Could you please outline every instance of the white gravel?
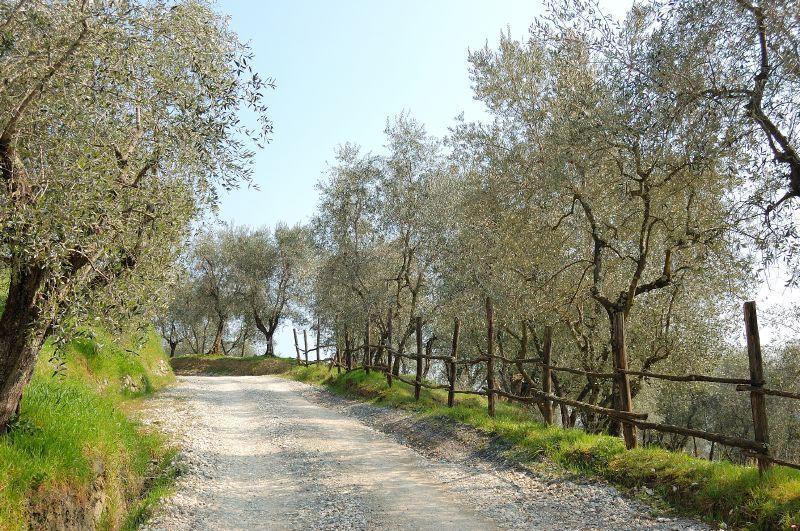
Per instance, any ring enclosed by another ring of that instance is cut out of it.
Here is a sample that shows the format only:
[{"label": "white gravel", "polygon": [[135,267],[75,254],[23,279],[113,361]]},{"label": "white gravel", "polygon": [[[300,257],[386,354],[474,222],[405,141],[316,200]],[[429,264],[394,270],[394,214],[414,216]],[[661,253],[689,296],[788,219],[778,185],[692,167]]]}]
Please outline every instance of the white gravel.
[{"label": "white gravel", "polygon": [[146,528],[162,530],[195,529],[670,529],[707,529],[703,524],[691,520],[653,517],[645,507],[603,484],[573,482],[561,476],[515,470],[488,459],[462,452],[426,452],[426,457],[397,439],[365,424],[379,425],[376,418],[387,414],[395,425],[399,422],[392,412],[371,405],[352,406],[342,399],[334,399],[308,385],[271,376],[239,377],[193,377],[179,377],[180,383],[152,400],[145,411],[146,418],[174,436],[183,449],[184,474],[179,478],[175,495],[159,510]]}]

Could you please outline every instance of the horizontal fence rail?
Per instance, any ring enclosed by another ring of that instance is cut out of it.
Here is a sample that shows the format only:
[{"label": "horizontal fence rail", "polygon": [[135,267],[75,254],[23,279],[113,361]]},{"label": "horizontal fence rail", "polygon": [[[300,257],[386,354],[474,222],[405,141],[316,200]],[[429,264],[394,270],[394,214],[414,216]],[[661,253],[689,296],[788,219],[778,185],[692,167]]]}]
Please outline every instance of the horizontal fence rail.
[{"label": "horizontal fence rail", "polygon": [[[337,372],[361,370],[384,372],[389,386],[396,380],[413,387],[415,399],[419,401],[421,389],[447,390],[447,405],[453,408],[456,395],[486,396],[489,416],[495,416],[495,399],[501,397],[514,402],[537,405],[546,423],[553,424],[553,405],[557,404],[607,417],[620,423],[626,446],[631,449],[637,445],[636,428],[693,437],[743,450],[744,454],[756,460],[760,472],[773,464],[800,469],[800,464],[778,459],[770,453],[765,396],[800,400],[800,393],[766,387],[755,305],[754,301],[744,303],[744,320],[750,375],[750,379],[698,374],[663,374],[629,368],[625,344],[625,322],[622,313],[613,316],[612,350],[613,372],[602,372],[556,365],[551,361],[552,329],[546,327],[539,357],[508,357],[495,353],[494,311],[491,299],[486,299],[486,353],[466,360],[459,357],[460,321],[457,317],[454,322],[450,356],[428,354],[423,350],[422,318],[418,316],[413,319],[416,353],[408,353],[394,347],[392,315],[387,316],[385,332],[377,343],[371,340],[369,324],[365,327],[362,342],[354,344],[352,335],[345,330],[343,344],[338,339],[330,344],[320,344],[320,322],[316,322],[316,347],[308,347],[307,331],[303,329],[303,348],[299,344],[297,330],[293,330],[298,364],[329,363],[329,370],[336,368]],[[699,429],[649,421],[647,412],[634,412],[629,377],[677,382],[701,382],[735,386],[735,390],[750,393],[754,438],[750,439],[722,434]],[[605,407],[553,393],[553,372],[563,372],[600,380],[612,380],[615,385],[615,399],[613,407]],[[515,366],[528,386],[525,397],[498,388],[496,380],[496,364]],[[479,389],[458,389],[456,379],[458,366],[471,366],[486,363],[485,385]],[[435,361],[445,363],[446,384],[433,383],[423,380],[423,366]],[[414,361],[414,375],[400,374],[398,370],[399,359]],[[524,366],[537,366],[541,380],[541,389],[535,388],[533,379]],[[327,358],[320,358],[321,349],[331,349],[335,352]],[[308,355],[316,352],[316,360],[309,361]]]}]

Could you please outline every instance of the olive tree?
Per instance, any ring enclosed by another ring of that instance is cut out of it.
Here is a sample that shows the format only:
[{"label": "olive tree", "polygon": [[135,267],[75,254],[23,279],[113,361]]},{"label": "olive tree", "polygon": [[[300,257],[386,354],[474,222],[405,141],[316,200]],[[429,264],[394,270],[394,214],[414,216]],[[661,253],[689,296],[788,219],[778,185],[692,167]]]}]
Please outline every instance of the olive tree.
[{"label": "olive tree", "polygon": [[[266,140],[270,128],[262,101],[267,83],[249,70],[250,53],[219,15],[202,2],[51,2],[33,0],[0,3],[0,77],[0,258],[10,272],[8,299],[0,320],[0,431],[5,429],[32,374],[37,354],[47,335],[63,338],[90,314],[109,327],[132,322],[131,317],[145,316],[167,289],[168,273],[181,247],[189,222],[200,210],[215,203],[217,185],[229,187],[249,177],[249,142]],[[260,118],[256,131],[243,130],[237,114],[243,104],[252,107]]]},{"label": "olive tree", "polygon": [[215,354],[228,355],[237,348],[241,354],[255,347],[260,333],[267,346],[267,354],[273,354],[272,338],[283,318],[296,311],[306,282],[311,260],[309,235],[306,227],[300,225],[291,227],[279,224],[274,231],[266,228],[254,229],[245,226],[225,225],[211,227],[195,235],[183,260],[188,263],[183,275],[173,291],[169,306],[155,321],[168,345],[173,349],[180,340],[185,343],[184,351],[196,354]]},{"label": "olive tree", "polygon": [[[735,226],[731,197],[739,182],[736,168],[738,139],[720,133],[721,118],[701,107],[684,105],[659,77],[666,43],[657,31],[658,12],[638,5],[619,26],[585,6],[562,3],[534,25],[529,42],[522,43],[503,36],[498,50],[482,49],[470,55],[476,94],[496,119],[489,125],[463,124],[455,135],[474,191],[468,200],[475,205],[465,215],[465,233],[484,258],[474,257],[468,273],[486,293],[500,298],[509,310],[504,326],[512,337],[523,338],[522,329],[511,330],[534,313],[541,324],[560,325],[580,355],[577,361],[588,371],[601,370],[611,364],[613,346],[619,344],[612,322],[621,316],[628,324],[632,355],[643,371],[668,358],[674,350],[676,319],[692,317],[692,310],[713,310],[712,303],[703,308],[686,297],[684,286],[701,285],[711,289],[700,294],[701,300],[722,301],[741,278],[740,260],[729,231]],[[610,405],[614,397],[612,386],[588,379],[578,396],[582,400]],[[528,313],[515,304],[515,299],[529,305]],[[633,395],[641,388],[641,382],[634,382]]]},{"label": "olive tree", "polygon": [[[368,323],[382,336],[386,336],[389,318],[393,319],[397,349],[402,350],[414,332],[415,316],[432,314],[427,287],[436,250],[431,243],[438,232],[436,220],[442,220],[438,189],[446,168],[440,141],[429,136],[418,122],[404,114],[388,122],[385,132],[387,140],[385,152],[361,154],[357,147],[348,144],[339,151],[337,164],[332,167],[328,179],[320,185],[321,197],[319,213],[312,224],[321,257],[315,290],[315,304],[331,313],[325,320],[330,323],[346,323],[360,333]],[[399,370],[400,359],[396,358],[394,372]]]},{"label": "olive tree", "polygon": [[336,164],[331,167],[327,179],[319,183],[320,197],[318,214],[311,222],[318,258],[313,285],[313,306],[309,311],[319,316],[334,333],[337,340],[348,343],[354,330],[363,330],[369,309],[375,307],[385,289],[380,280],[379,268],[382,264],[378,254],[380,235],[377,225],[375,182],[380,170],[378,158],[370,154],[362,155],[358,147],[344,144],[338,151]]},{"label": "olive tree", "polygon": [[310,268],[311,256],[310,238],[307,228],[301,225],[290,227],[280,224],[272,231],[265,229],[249,230],[245,228],[239,229],[234,237],[235,245],[231,250],[233,267],[237,283],[241,285],[241,304],[243,316],[252,320],[256,329],[262,334],[266,343],[266,355],[274,355],[273,336],[284,318],[295,310],[306,286],[307,272]]},{"label": "olive tree", "polygon": [[223,354],[226,349],[224,342],[229,328],[235,318],[241,314],[241,306],[245,287],[238,276],[234,258],[240,239],[235,228],[226,227],[221,230],[210,230],[198,235],[192,245],[190,256],[190,276],[195,285],[195,304],[199,304],[211,322],[212,338],[207,354]]},{"label": "olive tree", "polygon": [[179,346],[183,343],[188,343],[192,329],[193,323],[190,317],[194,312],[192,308],[196,303],[193,298],[193,287],[188,280],[188,276],[184,273],[173,286],[172,295],[168,304],[158,314],[155,320],[156,329],[160,334],[169,350],[169,354],[171,358],[175,356]]},{"label": "olive tree", "polygon": [[742,212],[751,222],[745,229],[757,241],[768,260],[783,259],[790,265],[791,283],[800,282],[800,269],[797,265],[799,241],[797,217],[798,200],[800,195],[800,10],[795,0],[682,0],[675,2],[656,3],[665,16],[661,30],[665,44],[664,48],[663,81],[688,104],[697,105],[720,117],[724,129],[741,138],[742,153],[748,156],[739,166],[744,183],[740,195]]}]

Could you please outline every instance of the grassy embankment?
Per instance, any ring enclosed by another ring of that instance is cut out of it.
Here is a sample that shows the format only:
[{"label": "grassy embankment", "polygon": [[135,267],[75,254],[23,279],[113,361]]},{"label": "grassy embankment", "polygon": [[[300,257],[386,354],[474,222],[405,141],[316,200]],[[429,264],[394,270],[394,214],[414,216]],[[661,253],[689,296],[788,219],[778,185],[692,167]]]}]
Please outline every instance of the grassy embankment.
[{"label": "grassy embankment", "polygon": [[[134,528],[143,520],[159,498],[167,491],[176,472],[173,464],[174,450],[166,445],[163,437],[131,420],[126,413],[135,407],[137,400],[174,380],[157,335],[150,333],[145,344],[132,353],[133,345],[96,330],[92,336],[76,340],[68,347],[63,368],[54,376],[55,367],[50,361],[53,350],[48,344],[41,354],[32,383],[26,388],[19,418],[6,436],[0,437],[0,529],[55,528],[97,528],[106,529]],[[0,293],[0,312],[4,301],[3,289]]]},{"label": "grassy embankment", "polygon": [[290,361],[284,358],[260,357],[232,357],[205,355],[203,356],[187,356],[177,357],[170,360],[172,367],[176,374],[187,375],[243,376],[251,376],[283,373],[293,366]]},{"label": "grassy embankment", "polygon": [[389,389],[382,374],[359,371],[339,376],[320,366],[302,367],[293,366],[284,375],[297,380],[325,386],[335,393],[387,406],[403,408],[424,416],[444,417],[475,427],[484,432],[512,443],[515,459],[535,463],[546,457],[571,471],[603,479],[627,489],[648,487],[638,491],[657,504],[671,507],[682,513],[698,515],[713,523],[725,522],[732,526],[757,529],[788,529],[800,523],[800,471],[778,466],[761,477],[754,468],[704,460],[654,447],[626,450],[620,438],[588,434],[579,430],[545,426],[536,420],[536,416],[516,405],[503,402],[498,404],[496,418],[487,416],[485,397],[459,395],[455,408],[446,408],[446,391],[423,389],[420,402],[414,402],[413,387],[398,381]]},{"label": "grassy embankment", "polygon": [[174,453],[159,434],[146,430],[125,414],[138,399],[169,383],[174,377],[164,358],[159,338],[152,334],[136,355],[125,351],[125,345],[105,334],[96,333],[94,338],[76,340],[68,348],[65,367],[56,377],[49,359],[53,349],[46,346],[39,361],[34,378],[25,392],[20,417],[7,435],[0,438],[0,529],[23,529],[29,527],[81,527],[97,525],[101,528],[135,528],[169,487]]}]

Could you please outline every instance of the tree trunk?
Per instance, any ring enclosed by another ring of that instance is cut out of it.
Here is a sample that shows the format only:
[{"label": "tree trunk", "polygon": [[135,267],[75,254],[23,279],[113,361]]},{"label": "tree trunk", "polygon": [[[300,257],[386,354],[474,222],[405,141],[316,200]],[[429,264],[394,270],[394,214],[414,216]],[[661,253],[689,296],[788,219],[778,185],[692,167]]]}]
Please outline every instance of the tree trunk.
[{"label": "tree trunk", "polygon": [[201,355],[206,352],[206,348],[208,337],[208,328],[210,324],[210,318],[206,318],[204,321],[202,340],[200,347],[196,352],[197,354]]},{"label": "tree trunk", "polygon": [[274,357],[274,345],[273,338],[272,334],[271,334],[267,336],[267,345],[265,353],[265,357],[266,356]]},{"label": "tree trunk", "polygon": [[24,388],[31,379],[39,351],[46,335],[43,327],[37,325],[39,311],[34,302],[44,277],[44,271],[36,269],[19,272],[13,272],[4,311],[0,319],[0,434],[5,433],[8,423],[17,412]]},{"label": "tree trunk", "polygon": [[[569,411],[566,405],[562,403],[563,404],[559,404],[561,419],[562,427],[572,427],[570,424],[570,416]],[[560,385],[560,380],[556,372],[552,372],[551,377],[554,391],[556,395],[560,396],[564,396],[562,389]]]},{"label": "tree trunk", "polygon": [[170,353],[169,357],[172,358],[175,356],[175,352],[178,344],[178,342],[168,341],[170,348]]},{"label": "tree trunk", "polygon": [[225,324],[224,318],[220,318],[217,327],[213,344],[208,354],[212,354],[217,355],[223,352],[223,348],[222,342]]},{"label": "tree trunk", "polygon": [[240,347],[241,347],[240,353],[240,357],[244,358],[246,345],[247,343],[248,335],[246,332],[242,335],[242,339]]},{"label": "tree trunk", "polygon": [[[616,312],[609,314],[611,318],[611,337],[614,369],[617,376],[614,380],[617,394],[615,407],[618,411],[633,412],[633,407],[631,391],[628,375],[623,372],[628,369],[628,365],[625,340],[625,314],[621,312]],[[627,449],[635,448],[637,443],[636,428],[633,424],[622,422],[621,427]]]},{"label": "tree trunk", "polygon": [[[402,356],[396,355],[394,361],[392,371],[393,376],[399,376],[402,366]],[[404,348],[407,341],[410,335],[407,331],[401,339],[397,349],[397,353],[404,353]]]},{"label": "tree trunk", "polygon": [[265,354],[265,356],[274,357],[274,347],[273,338],[279,322],[279,316],[275,315],[269,318],[267,324],[264,323],[257,310],[253,308],[253,315],[256,327],[264,336],[267,343]]},{"label": "tree trunk", "polygon": [[[436,339],[435,335],[434,337],[428,339],[425,345],[425,354],[430,357],[433,353],[432,351],[433,343]],[[422,377],[425,379],[427,378],[431,365],[431,360],[426,358],[424,365]]]}]

